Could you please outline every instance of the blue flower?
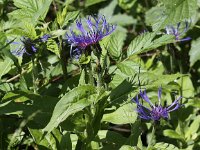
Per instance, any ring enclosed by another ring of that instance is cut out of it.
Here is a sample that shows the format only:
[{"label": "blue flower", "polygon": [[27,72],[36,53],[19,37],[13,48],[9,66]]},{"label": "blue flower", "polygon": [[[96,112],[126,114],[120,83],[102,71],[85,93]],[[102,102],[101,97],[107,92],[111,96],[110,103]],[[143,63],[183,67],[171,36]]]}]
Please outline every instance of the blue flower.
[{"label": "blue flower", "polygon": [[175,26],[177,27],[171,26],[173,25],[168,25],[166,28],[166,33],[169,34],[174,35],[175,36],[175,40],[178,41],[187,41],[192,39],[189,37],[188,37],[181,39],[181,35],[182,37],[184,33],[186,33],[189,27],[189,25],[188,21],[185,21],[183,26],[184,28],[185,29],[181,29],[181,22],[180,22]]},{"label": "blue flower", "polygon": [[140,118],[145,120],[149,120],[158,121],[162,118],[164,119],[168,119],[169,117],[169,113],[176,110],[182,106],[179,102],[179,101],[182,97],[181,96],[172,103],[171,105],[164,107],[161,104],[161,94],[162,90],[163,89],[159,88],[158,93],[158,101],[159,103],[154,105],[150,100],[147,95],[145,90],[142,92],[141,90],[140,93],[141,98],[149,104],[151,108],[149,108],[145,106],[141,105],[143,104],[139,102],[138,94],[135,99],[132,99],[133,102],[137,104],[137,112]]},{"label": "blue flower", "polygon": [[19,41],[21,42],[14,42],[10,43],[13,44],[18,45],[18,47],[10,52],[13,53],[11,54],[18,56],[22,56],[24,54],[31,55],[37,52],[38,50],[37,45],[41,42],[46,42],[50,36],[50,35],[45,34],[45,35],[41,37],[34,40],[30,39],[32,38],[25,37],[21,37],[23,38]]},{"label": "blue flower", "polygon": [[[81,50],[85,49],[85,48],[94,44],[95,44],[106,36],[110,34],[116,29],[116,25],[112,25],[106,22],[105,16],[96,16],[98,17],[91,16],[87,16],[89,17],[85,18],[84,23],[81,19],[80,19],[76,21],[76,25],[78,32],[78,33],[74,31],[71,27],[70,29],[70,33],[67,33],[66,36],[68,41],[71,45],[71,47],[76,47]],[[83,22],[85,25],[84,27]],[[70,49],[72,50],[72,48]],[[74,52],[70,52],[72,53]]]}]

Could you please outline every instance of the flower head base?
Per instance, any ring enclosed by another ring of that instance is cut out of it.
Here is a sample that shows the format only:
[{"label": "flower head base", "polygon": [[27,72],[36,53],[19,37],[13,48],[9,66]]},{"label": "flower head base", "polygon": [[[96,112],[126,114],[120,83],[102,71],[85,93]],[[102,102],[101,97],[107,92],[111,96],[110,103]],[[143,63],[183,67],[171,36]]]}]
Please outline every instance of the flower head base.
[{"label": "flower head base", "polygon": [[[74,46],[80,49],[80,50],[85,49],[85,48],[94,44],[95,44],[106,36],[112,33],[116,28],[117,27],[106,22],[105,16],[96,16],[98,17],[92,16],[87,16],[89,17],[85,18],[84,22],[81,19],[76,21],[76,25],[78,32],[76,32],[70,28],[70,32],[68,35],[68,33],[66,34],[68,42],[72,45],[70,46]],[[84,27],[83,23],[84,24],[86,25]]]},{"label": "flower head base", "polygon": [[179,101],[182,97],[181,96],[177,99],[170,105],[166,107],[163,107],[161,104],[161,88],[159,88],[158,93],[158,97],[159,103],[155,105],[152,103],[146,94],[146,91],[140,91],[140,95],[142,99],[146,101],[150,106],[152,108],[148,108],[142,105],[139,101],[138,97],[137,95],[135,99],[132,99],[133,102],[137,104],[137,112],[140,118],[145,120],[149,120],[158,121],[162,118],[164,119],[168,119],[169,117],[169,112],[175,111],[176,110],[181,107],[181,103],[180,105]]},{"label": "flower head base", "polygon": [[[185,23],[181,22],[183,23],[179,22],[176,26],[177,27],[175,27],[171,25],[167,26],[166,29],[166,33],[169,34],[173,35],[175,36],[175,40],[178,41],[187,41],[191,39],[192,38],[188,37],[182,39],[179,37],[183,36],[184,33],[186,33],[189,27],[189,25],[188,21],[183,22]],[[181,29],[181,24],[183,27],[182,32]]]}]

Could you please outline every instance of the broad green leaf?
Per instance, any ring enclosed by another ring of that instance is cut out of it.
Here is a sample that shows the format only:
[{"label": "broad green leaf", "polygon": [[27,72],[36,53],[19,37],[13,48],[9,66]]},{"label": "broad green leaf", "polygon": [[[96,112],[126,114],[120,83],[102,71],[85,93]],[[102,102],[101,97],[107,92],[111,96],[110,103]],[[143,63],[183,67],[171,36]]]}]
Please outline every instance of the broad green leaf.
[{"label": "broad green leaf", "polygon": [[154,146],[155,149],[156,147],[156,150],[159,150],[157,149],[162,150],[178,150],[180,149],[175,146],[171,144],[162,142],[158,142],[160,143],[156,143]]},{"label": "broad green leaf", "polygon": [[176,132],[176,131],[169,129],[167,129],[163,131],[163,135],[173,139],[181,140],[184,141],[184,137]]},{"label": "broad green leaf", "polygon": [[[162,4],[164,4],[165,9],[162,9],[164,10],[160,12],[160,15],[157,15],[158,20],[156,18],[154,23],[152,23],[154,30],[157,30],[165,28],[167,24],[168,25],[175,24],[181,21],[186,21],[184,20],[190,19],[196,14],[197,10],[197,1],[195,0],[159,0]],[[153,8],[155,9],[151,11],[157,11],[158,9]],[[155,7],[160,7],[159,5]],[[156,12],[153,13],[156,14]],[[162,5],[161,7],[163,8]],[[160,8],[159,10],[161,10]]]},{"label": "broad green leaf", "polygon": [[120,107],[115,111],[109,114],[106,114],[104,115],[102,120],[105,121],[110,122],[114,124],[124,124],[133,123],[135,122],[137,118],[137,114],[135,110],[134,112],[134,108],[133,104],[129,103],[130,104],[126,104]]},{"label": "broad green leaf", "polygon": [[10,13],[13,17],[19,20],[22,19],[24,22],[25,20],[34,24],[34,26],[39,19],[43,20],[44,19],[52,1],[53,0],[14,0],[14,5],[20,9],[14,10],[14,11]]},{"label": "broad green leaf", "polygon": [[[112,16],[117,5],[117,0],[114,0],[112,1],[105,7],[99,10],[99,15],[106,15],[108,17]],[[92,1],[94,0],[89,0]]]},{"label": "broad green leaf", "polygon": [[[124,14],[119,14],[115,15],[111,18],[110,23],[123,26],[134,24],[136,24],[136,20],[132,17]],[[121,35],[116,35],[119,36]]]},{"label": "broad green leaf", "polygon": [[194,97],[195,91],[191,78],[188,76],[183,76],[183,77],[177,80],[176,82],[180,85],[182,92],[182,96],[186,98]]},{"label": "broad green leaf", "polygon": [[0,115],[5,114],[15,114],[26,118],[27,117],[36,112],[38,112],[37,113],[31,122],[33,122],[27,125],[30,127],[34,127],[40,128],[40,129],[45,127],[50,119],[54,107],[58,100],[58,99],[53,97],[47,96],[41,96],[29,93],[21,92],[14,92],[16,93],[8,92],[4,97],[1,103],[0,104]]},{"label": "broad green leaf", "polygon": [[143,68],[141,68],[141,67],[138,63],[134,63],[136,62],[129,60],[125,60],[127,61],[123,61],[117,64],[117,66],[121,72],[129,76],[133,76],[137,73],[139,73],[139,69],[140,67],[140,72],[145,72],[147,71]]},{"label": "broad green leaf", "polygon": [[124,42],[124,41],[126,38],[126,33],[117,31],[115,32],[111,35],[108,45],[107,44],[107,48],[109,53],[114,59],[118,59],[122,54],[122,49]]},{"label": "broad green leaf", "polygon": [[58,103],[56,105],[54,109],[53,114],[50,121],[46,127],[43,130],[49,133],[50,132],[55,128],[62,122],[68,118],[66,117],[68,117],[73,114],[84,109],[86,107],[90,105],[93,101],[93,99],[90,99],[92,95],[93,94],[95,93],[95,89],[93,86],[87,85],[83,85],[76,88],[75,88],[62,97]]},{"label": "broad green leaf", "polygon": [[174,36],[170,35],[164,35],[158,38],[154,38],[156,37],[156,32],[146,32],[138,36],[132,41],[128,47],[127,54],[130,58],[131,55],[134,55],[149,51],[150,50],[154,49],[160,46],[168,44],[174,42]]},{"label": "broad green leaf", "polygon": [[189,53],[190,57],[190,67],[192,67],[199,59],[200,61],[200,49],[199,51],[200,43],[200,38],[197,39],[193,41],[192,40],[191,48]]}]

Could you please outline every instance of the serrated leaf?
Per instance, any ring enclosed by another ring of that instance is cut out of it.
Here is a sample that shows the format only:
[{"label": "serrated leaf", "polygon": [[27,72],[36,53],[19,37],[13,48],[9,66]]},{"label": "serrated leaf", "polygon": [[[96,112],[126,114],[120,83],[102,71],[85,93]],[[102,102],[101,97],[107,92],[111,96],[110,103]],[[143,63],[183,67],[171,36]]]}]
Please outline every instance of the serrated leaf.
[{"label": "serrated leaf", "polygon": [[128,48],[127,53],[128,56],[135,55],[141,53],[146,52],[150,50],[154,49],[160,46],[168,44],[174,42],[174,36],[170,35],[164,35],[158,38],[155,38],[156,34],[156,32],[151,32],[153,33],[147,32],[145,33],[144,33],[136,37],[130,44]]},{"label": "serrated leaf", "polygon": [[147,48],[151,45],[152,41],[156,34],[155,33],[151,33],[147,32],[145,33],[144,33],[136,37],[130,44],[127,51],[127,55],[129,56],[137,53],[143,49]]},{"label": "serrated leaf", "polygon": [[105,121],[110,122],[114,124],[121,124],[134,123],[137,119],[137,114],[135,110],[134,112],[134,105],[130,103],[128,104],[126,104],[120,107],[115,111],[109,114],[105,114],[103,117],[102,121]]},{"label": "serrated leaf", "polygon": [[59,50],[58,45],[55,40],[51,39],[48,39],[47,44],[47,49],[54,53],[59,57],[60,57],[60,53]]},{"label": "serrated leaf", "polygon": [[23,21],[27,21],[33,23],[34,26],[39,19],[43,20],[45,17],[50,5],[52,1],[53,0],[14,0],[14,5],[20,9],[14,10],[14,11],[10,13],[13,17],[20,20],[21,18]]},{"label": "serrated leaf", "polygon": [[200,61],[200,53],[199,49],[200,45],[200,38],[199,38],[194,41],[192,41],[191,48],[189,53],[190,57],[190,64],[191,68],[199,59]]},{"label": "serrated leaf", "polygon": [[117,31],[113,33],[110,38],[109,41],[108,45],[107,45],[109,53],[114,59],[118,59],[121,55],[122,53],[122,49],[124,42],[124,41],[126,38],[126,33]]},{"label": "serrated leaf", "polygon": [[[166,27],[166,25],[173,24],[175,24],[181,21],[185,21],[186,19],[190,19],[196,14],[197,10],[197,1],[195,0],[160,0],[160,2],[164,4],[165,8],[164,8],[161,6],[163,9],[164,10],[158,9],[161,11],[160,14],[161,15],[157,15],[157,19],[153,20],[152,21],[153,28],[154,32],[156,30],[162,29]],[[154,8],[154,11],[156,11],[158,10]],[[160,5],[159,5],[155,7],[160,7]]]},{"label": "serrated leaf", "polygon": [[77,112],[82,110],[93,102],[93,98],[91,101],[91,95],[95,93],[95,89],[93,86],[89,85],[83,85],[73,89],[60,99],[60,100],[56,105],[54,109],[53,114],[50,121],[46,127],[43,130],[49,133],[68,117],[73,114]]},{"label": "serrated leaf", "polygon": [[72,21],[74,21],[76,19],[80,12],[78,11],[73,11],[71,12],[67,12],[67,13],[64,19],[63,23],[61,27],[64,27],[65,26]]},{"label": "serrated leaf", "polygon": [[117,64],[117,68],[118,67],[120,71],[129,76],[132,76],[139,72],[139,68],[140,68],[140,72],[145,72],[145,69],[143,68],[141,68],[141,66],[133,61],[129,60],[125,60],[127,61],[123,61]]}]

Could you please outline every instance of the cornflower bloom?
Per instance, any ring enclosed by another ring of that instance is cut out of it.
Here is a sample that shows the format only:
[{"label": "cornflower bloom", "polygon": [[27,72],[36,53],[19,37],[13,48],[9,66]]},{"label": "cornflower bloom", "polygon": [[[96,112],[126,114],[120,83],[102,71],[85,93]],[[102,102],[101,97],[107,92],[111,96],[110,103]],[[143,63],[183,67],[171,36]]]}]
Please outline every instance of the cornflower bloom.
[{"label": "cornflower bloom", "polygon": [[170,105],[166,107],[163,107],[161,104],[161,94],[162,90],[163,89],[159,88],[158,93],[158,99],[159,103],[154,105],[150,100],[147,95],[145,90],[142,92],[141,90],[140,93],[141,98],[149,104],[151,108],[146,107],[144,106],[139,102],[138,95],[137,95],[135,99],[132,99],[133,102],[137,104],[137,112],[140,118],[146,120],[150,121],[148,120],[158,121],[162,118],[164,119],[168,119],[169,117],[169,113],[176,110],[182,106],[179,102],[179,101],[182,97],[181,96],[177,99]]},{"label": "cornflower bloom", "polygon": [[[105,16],[98,15],[100,16],[94,17],[96,16],[89,16],[86,18],[85,18],[84,22],[80,19],[76,21],[76,25],[78,32],[74,33],[76,32],[71,28],[70,29],[70,33],[67,33],[66,36],[69,44],[70,42],[71,46],[70,54],[73,54],[74,52],[73,48],[71,47],[76,47],[76,51],[77,53],[77,48],[79,49],[79,53],[83,52],[86,48],[87,47],[97,43],[99,41],[110,34],[116,29],[116,25],[112,25],[106,22]],[[84,23],[87,25],[83,26],[83,24]]]},{"label": "cornflower bloom", "polygon": [[184,33],[186,33],[189,27],[189,25],[188,21],[185,21],[183,26],[184,28],[185,29],[181,29],[181,22],[180,22],[175,26],[177,27],[171,26],[173,25],[168,25],[166,28],[166,33],[169,34],[174,35],[175,36],[175,40],[178,41],[187,41],[191,39],[192,38],[188,37],[181,39],[181,35],[182,37]]},{"label": "cornflower bloom", "polygon": [[13,42],[10,44],[20,45],[17,48],[11,51],[13,55],[20,56],[22,56],[24,54],[31,55],[37,52],[38,48],[37,50],[37,44],[40,42],[46,42],[50,36],[50,35],[45,34],[45,35],[41,37],[34,40],[31,39],[27,37],[21,37],[23,38],[19,41],[21,42]]}]

